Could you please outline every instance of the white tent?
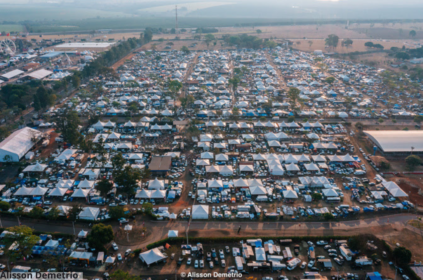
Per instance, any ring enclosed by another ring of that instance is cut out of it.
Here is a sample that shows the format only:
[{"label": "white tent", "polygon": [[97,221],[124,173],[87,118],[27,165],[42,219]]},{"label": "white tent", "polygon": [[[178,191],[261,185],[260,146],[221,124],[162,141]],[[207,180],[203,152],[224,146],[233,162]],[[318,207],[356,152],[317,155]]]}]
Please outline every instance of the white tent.
[{"label": "white tent", "polygon": [[47,165],[45,164],[36,163],[35,165],[30,165],[26,167],[23,171],[24,172],[44,172],[44,171],[47,167]]},{"label": "white tent", "polygon": [[322,191],[325,197],[338,197],[338,193],[333,189],[323,189]]},{"label": "white tent", "polygon": [[193,205],[192,212],[192,219],[208,219],[209,217],[209,206],[207,205]]},{"label": "white tent", "polygon": [[68,189],[64,188],[56,187],[56,188],[52,190],[49,194],[49,196],[63,197]]},{"label": "white tent", "polygon": [[159,190],[163,190],[165,188],[164,185],[164,181],[162,180],[158,180],[156,177],[154,180],[150,180],[148,185],[148,189],[150,190],[154,189]]},{"label": "white tent", "polygon": [[288,165],[285,165],[285,169],[288,171],[292,172],[296,172],[300,171],[300,169],[296,164],[292,163]]},{"label": "white tent", "polygon": [[167,258],[167,256],[162,253],[158,248],[155,248],[153,249],[140,254],[139,256],[142,261],[148,265],[161,261]]},{"label": "white tent", "polygon": [[283,197],[289,199],[297,199],[298,197],[297,193],[295,191],[291,190],[284,190],[283,193]]},{"label": "white tent", "polygon": [[178,230],[169,230],[168,233],[168,237],[178,237]]},{"label": "white tent", "polygon": [[78,238],[86,238],[88,234],[88,231],[81,230],[78,235]]},{"label": "white tent", "polygon": [[226,165],[221,167],[219,173],[223,176],[229,176],[233,175],[233,167],[229,165]]},{"label": "white tent", "polygon": [[265,249],[261,247],[256,247],[255,249],[256,261],[262,262],[266,261],[266,256]]},{"label": "white tent", "polygon": [[86,198],[88,196],[89,192],[89,190],[85,189],[77,189],[71,196],[71,197],[76,198]]},{"label": "white tent", "polygon": [[85,207],[82,212],[78,215],[78,218],[84,220],[97,220],[98,216],[100,212],[100,210],[99,208],[89,207]]}]

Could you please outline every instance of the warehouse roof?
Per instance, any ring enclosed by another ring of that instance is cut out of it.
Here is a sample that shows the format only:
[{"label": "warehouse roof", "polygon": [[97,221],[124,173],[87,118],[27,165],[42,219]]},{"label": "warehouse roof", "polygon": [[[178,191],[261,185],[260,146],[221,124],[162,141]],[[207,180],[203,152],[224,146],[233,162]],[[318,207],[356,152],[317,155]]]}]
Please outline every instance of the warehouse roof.
[{"label": "warehouse roof", "polygon": [[41,69],[30,73],[24,76],[28,76],[34,79],[41,79],[45,78],[50,75],[54,73],[53,72],[45,69]]},{"label": "warehouse roof", "polygon": [[363,131],[379,148],[385,152],[410,152],[412,151],[411,147],[414,147],[413,151],[418,152],[423,152],[423,131],[420,130],[412,131],[384,130],[386,131]]},{"label": "warehouse roof", "polygon": [[0,150],[2,150],[13,153],[18,155],[19,158],[22,158],[25,154],[27,152],[33,147],[34,143],[32,140],[34,137],[38,137],[42,134],[39,131],[26,127],[16,131],[13,133],[0,143]]},{"label": "warehouse roof", "polygon": [[11,79],[15,77],[20,75],[20,74],[24,73],[24,71],[17,69],[16,68],[15,70],[8,72],[0,76],[7,79]]},{"label": "warehouse roof", "polygon": [[149,166],[149,169],[152,171],[167,171],[169,170],[171,165],[171,161],[172,157],[168,156],[155,156],[157,157],[153,157]]}]

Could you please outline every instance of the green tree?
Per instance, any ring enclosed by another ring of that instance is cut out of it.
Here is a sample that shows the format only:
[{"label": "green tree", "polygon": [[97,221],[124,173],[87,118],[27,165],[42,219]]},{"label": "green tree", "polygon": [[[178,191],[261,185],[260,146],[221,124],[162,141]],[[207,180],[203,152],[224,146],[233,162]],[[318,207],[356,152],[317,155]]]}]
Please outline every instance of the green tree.
[{"label": "green tree", "polygon": [[416,167],[422,164],[422,161],[420,157],[416,155],[409,155],[405,160],[408,167],[413,170]]},{"label": "green tree", "polygon": [[38,219],[44,216],[44,210],[40,207],[36,206],[29,212],[29,216],[34,219]]},{"label": "green tree", "polygon": [[384,121],[384,119],[383,118],[379,118],[378,121],[379,123],[383,123]]},{"label": "green tree", "polygon": [[[32,254],[32,249],[35,244],[39,241],[39,237],[33,234],[33,230],[27,226],[17,226],[13,227],[7,228],[8,234],[3,238],[2,242],[5,246],[5,254],[8,259],[8,267],[10,262],[16,262],[16,260],[29,255]],[[10,268],[7,269],[10,271]]]},{"label": "green tree", "polygon": [[214,40],[215,40],[215,36],[212,34],[206,34],[205,37],[205,42],[208,48],[210,43],[211,42]]},{"label": "green tree", "polygon": [[357,251],[362,250],[365,248],[367,240],[366,240],[364,236],[353,236],[355,237],[350,237],[348,240],[348,245],[351,250]]},{"label": "green tree", "polygon": [[232,110],[232,114],[236,116],[240,115],[239,114],[239,108],[237,107],[233,107]]},{"label": "green tree", "polygon": [[345,38],[342,42],[342,46],[344,46],[348,48],[349,47],[353,44],[353,40],[352,40],[348,38],[346,40]]},{"label": "green tree", "polygon": [[78,115],[76,111],[68,111],[61,117],[59,119],[57,123],[60,130],[65,141],[73,145],[78,144],[81,140],[81,135],[79,131],[80,120]]},{"label": "green tree", "polygon": [[414,118],[414,122],[419,123],[421,123],[423,120],[423,116],[421,115],[416,115]]},{"label": "green tree", "polygon": [[416,35],[416,31],[415,30],[411,30],[409,33],[409,37],[410,36],[414,38]]},{"label": "green tree", "polygon": [[318,201],[322,199],[322,194],[318,193],[314,193],[311,195],[313,200],[316,201]]},{"label": "green tree", "polygon": [[8,202],[4,201],[0,201],[0,210],[3,211],[7,211],[9,210],[11,206]]},{"label": "green tree", "polygon": [[334,216],[330,213],[325,213],[323,216],[325,220],[330,221],[328,220],[333,220],[334,218]]},{"label": "green tree", "polygon": [[57,220],[59,217],[61,212],[58,208],[57,206],[53,206],[49,211],[47,215],[47,218],[50,220]]},{"label": "green tree", "polygon": [[99,251],[106,251],[104,247],[104,245],[109,243],[110,242],[114,239],[114,234],[113,229],[111,225],[105,225],[101,223],[100,223],[93,226],[92,229],[87,238],[89,245]]},{"label": "green tree", "polygon": [[109,210],[109,216],[113,219],[117,219],[121,218],[125,216],[124,211],[125,213],[125,210],[123,206],[117,206],[113,207],[110,207]]},{"label": "green tree", "polygon": [[77,219],[79,214],[82,210],[82,209],[81,205],[79,205],[73,204],[71,208],[68,212],[68,216],[69,220],[74,221]]},{"label": "green tree", "polygon": [[240,82],[240,79],[236,76],[234,76],[234,77],[228,80],[228,84],[232,86],[233,92],[235,93],[238,86]]},{"label": "green tree", "polygon": [[80,78],[78,76],[74,74],[73,76],[72,74],[72,84],[75,89],[79,88],[81,81],[80,83]]},{"label": "green tree", "polygon": [[119,269],[115,271],[110,275],[110,279],[113,280],[135,280],[139,279],[139,278],[135,276],[130,274],[126,271],[124,271]]},{"label": "green tree", "polygon": [[135,189],[138,187],[138,183],[142,178],[141,172],[137,169],[135,169],[130,166],[126,166],[122,171],[116,172],[116,174],[114,178],[115,183],[119,185],[119,190],[123,193],[127,194],[128,195],[132,195],[135,193]]},{"label": "green tree", "polygon": [[113,189],[113,183],[106,179],[103,179],[99,182],[98,182],[95,188],[99,191],[101,196],[106,197],[109,192]]},{"label": "green tree", "polygon": [[119,152],[119,153],[112,157],[111,162],[112,162],[113,170],[114,175],[118,172],[122,170],[123,170],[123,168],[127,162],[127,161],[123,156],[121,152]]},{"label": "green tree", "polygon": [[262,32],[262,30],[258,29],[256,31],[257,34],[261,34]]},{"label": "green tree", "polygon": [[176,95],[183,86],[182,83],[176,80],[171,80],[173,81],[170,81],[169,85],[169,89],[173,96],[174,98]]},{"label": "green tree", "polygon": [[330,34],[325,40],[325,44],[330,47],[335,48],[336,48],[339,42],[339,38],[338,36],[334,34]]},{"label": "green tree", "polygon": [[186,54],[189,54],[190,52],[190,51],[187,46],[182,46],[180,50]]},{"label": "green tree", "polygon": [[402,266],[407,265],[410,263],[412,255],[411,251],[406,248],[401,246],[402,247],[396,247],[393,252],[393,257],[395,258],[396,262],[397,265]]},{"label": "green tree", "polygon": [[294,87],[290,87],[287,95],[290,101],[291,107],[294,111],[296,107],[296,105],[299,99],[300,91],[299,89]]},{"label": "green tree", "polygon": [[355,125],[355,127],[361,131],[362,129],[363,131],[364,124],[360,122],[357,122]]},{"label": "green tree", "polygon": [[396,58],[402,60],[406,60],[410,59],[410,55],[408,53],[404,52],[397,52],[395,55]]},{"label": "green tree", "polygon": [[370,41],[368,43],[367,41],[364,45],[367,47],[372,48],[374,47],[374,43]]},{"label": "green tree", "polygon": [[331,85],[335,80],[335,78],[331,76],[332,77],[327,77],[325,80],[325,82]]}]

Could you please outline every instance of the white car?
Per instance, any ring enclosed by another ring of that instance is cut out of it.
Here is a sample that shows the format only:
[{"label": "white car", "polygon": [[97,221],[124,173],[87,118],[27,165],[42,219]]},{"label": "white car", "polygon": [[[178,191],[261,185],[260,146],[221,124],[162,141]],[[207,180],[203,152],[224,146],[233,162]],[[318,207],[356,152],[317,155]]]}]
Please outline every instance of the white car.
[{"label": "white car", "polygon": [[116,252],[118,249],[118,248],[117,244],[113,242],[112,245],[113,248]]},{"label": "white car", "polygon": [[308,267],[310,268],[314,266],[315,262],[316,261],[312,260],[308,263]]},{"label": "white car", "polygon": [[119,252],[117,255],[117,257],[118,261],[122,261],[122,256]]},{"label": "white car", "polygon": [[198,260],[195,260],[194,264],[194,268],[198,268],[199,266]]},{"label": "white car", "polygon": [[327,243],[329,242],[322,240],[321,241],[317,241],[316,244],[321,246],[329,244]]}]

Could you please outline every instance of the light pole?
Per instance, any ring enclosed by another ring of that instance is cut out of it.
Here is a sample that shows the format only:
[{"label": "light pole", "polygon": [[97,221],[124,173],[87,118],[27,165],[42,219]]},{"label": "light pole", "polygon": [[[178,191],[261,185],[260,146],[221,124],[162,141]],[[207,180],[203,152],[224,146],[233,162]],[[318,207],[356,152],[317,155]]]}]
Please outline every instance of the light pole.
[{"label": "light pole", "polygon": [[74,223],[75,225],[75,221],[72,221],[73,228],[74,236],[76,236],[75,228]]}]

